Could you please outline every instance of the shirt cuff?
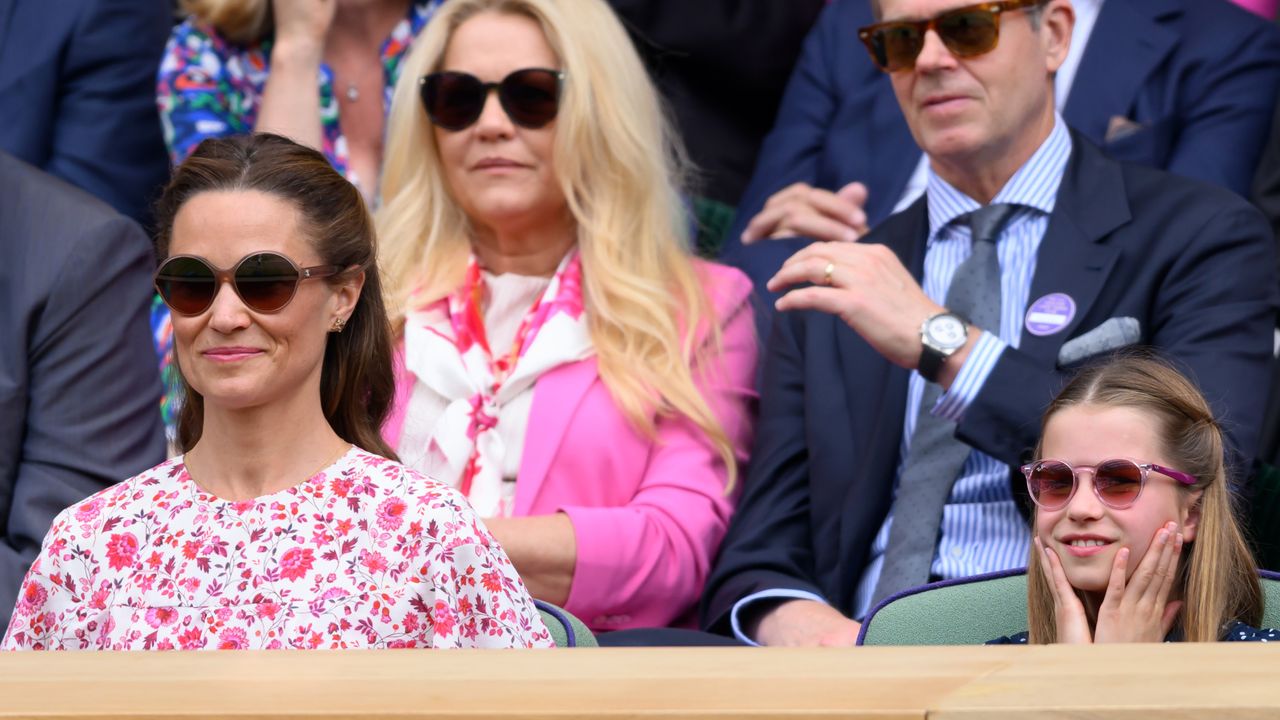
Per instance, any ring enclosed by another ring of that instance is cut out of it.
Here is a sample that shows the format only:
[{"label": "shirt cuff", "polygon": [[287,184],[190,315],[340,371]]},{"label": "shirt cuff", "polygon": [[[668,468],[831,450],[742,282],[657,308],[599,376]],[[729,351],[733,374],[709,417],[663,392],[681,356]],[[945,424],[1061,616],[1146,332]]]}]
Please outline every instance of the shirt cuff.
[{"label": "shirt cuff", "polygon": [[730,620],[733,633],[738,640],[750,646],[760,647],[759,643],[746,635],[741,626],[740,618],[745,608],[755,602],[771,599],[802,599],[811,600],[827,604],[825,599],[811,592],[799,590],[783,589],[770,589],[757,592],[741,599],[732,607]]},{"label": "shirt cuff", "polygon": [[974,401],[994,368],[1007,344],[996,336],[986,331],[983,331],[960,369],[950,389],[941,395],[937,403],[931,411],[933,415],[957,422],[961,420],[965,412]]}]

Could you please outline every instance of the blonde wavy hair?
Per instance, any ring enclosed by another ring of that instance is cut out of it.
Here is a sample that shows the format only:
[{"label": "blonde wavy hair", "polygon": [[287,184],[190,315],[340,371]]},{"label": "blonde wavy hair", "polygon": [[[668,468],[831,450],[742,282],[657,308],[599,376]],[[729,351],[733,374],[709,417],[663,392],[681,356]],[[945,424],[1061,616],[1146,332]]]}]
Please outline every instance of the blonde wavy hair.
[{"label": "blonde wavy hair", "polygon": [[[1125,355],[1083,371],[1064,388],[1045,413],[1044,424],[1057,412],[1071,406],[1124,407],[1142,411],[1152,418],[1168,459],[1175,467],[1197,478],[1195,486],[1179,485],[1180,492],[1202,491],[1196,539],[1187,546],[1177,572],[1175,592],[1181,590],[1184,603],[1177,620],[1187,642],[1217,642],[1226,624],[1237,620],[1256,626],[1261,622],[1263,598],[1254,560],[1237,521],[1227,486],[1223,433],[1203,395],[1183,374],[1157,356]],[[1052,643],[1057,641],[1053,596],[1049,577],[1037,553],[1032,549],[1028,567],[1028,602],[1029,642]],[[1096,620],[1089,603],[1085,603],[1091,624]],[[1042,457],[1038,446],[1035,457]]]},{"label": "blonde wavy hair", "polygon": [[601,378],[624,414],[637,429],[652,438],[655,415],[683,416],[704,431],[723,461],[731,488],[737,472],[731,441],[696,384],[692,365],[708,374],[707,359],[720,348],[720,327],[690,250],[689,217],[678,190],[685,160],[656,92],[622,25],[603,0],[449,0],[427,26],[406,59],[393,98],[382,183],[383,205],[376,218],[392,323],[402,330],[405,312],[427,306],[460,286],[470,253],[471,228],[467,217],[450,195],[433,129],[419,99],[419,77],[441,69],[450,38],[460,25],[483,12],[521,15],[538,22],[565,75],[555,127],[554,160],[556,178],[574,219],[583,271],[584,302]]},{"label": "blonde wavy hair", "polygon": [[273,30],[273,17],[271,9],[271,0],[181,0],[179,6],[182,11],[193,16],[198,20],[215,28],[223,37],[232,42],[243,45],[253,45],[267,38]]}]

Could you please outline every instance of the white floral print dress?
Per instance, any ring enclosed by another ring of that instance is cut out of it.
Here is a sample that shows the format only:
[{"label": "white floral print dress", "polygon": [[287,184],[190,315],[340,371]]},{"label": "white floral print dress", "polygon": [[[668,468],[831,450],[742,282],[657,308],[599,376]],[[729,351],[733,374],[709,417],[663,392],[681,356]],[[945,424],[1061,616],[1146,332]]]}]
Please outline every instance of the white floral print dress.
[{"label": "white floral print dress", "polygon": [[553,645],[532,601],[509,560],[459,493],[393,461],[353,448],[335,463],[292,489],[237,503],[217,498],[195,485],[179,456],[73,506],[58,516],[25,580],[2,646],[6,649],[219,649],[451,647],[537,647]]}]

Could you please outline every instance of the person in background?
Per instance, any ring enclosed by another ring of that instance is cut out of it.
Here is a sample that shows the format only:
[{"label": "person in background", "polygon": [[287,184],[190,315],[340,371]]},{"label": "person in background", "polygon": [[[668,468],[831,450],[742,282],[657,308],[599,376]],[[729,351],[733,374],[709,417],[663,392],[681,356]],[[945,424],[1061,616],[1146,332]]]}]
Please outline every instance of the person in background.
[{"label": "person in background", "polygon": [[[1100,147],[1111,157],[1214,183],[1247,197],[1280,88],[1280,29],[1222,0],[1073,0],[1077,21],[1068,53],[1054,80],[1054,97],[1067,126]],[[890,83],[856,40],[859,28],[872,23],[872,1],[834,0],[811,31],[781,103],[774,128],[764,142],[751,180],[720,258],[748,273],[763,299],[757,318],[762,336],[767,336],[771,304],[778,297],[766,283],[794,251],[811,241],[852,241],[916,200],[926,187],[927,162],[896,102]],[[953,0],[949,8],[972,6],[965,0]]]},{"label": "person in background", "polygon": [[934,579],[953,579],[1023,566],[1031,542],[1024,483],[1016,473],[1039,438],[1037,418],[1081,361],[1131,345],[1153,345],[1184,366],[1229,426],[1232,458],[1254,458],[1265,404],[1278,298],[1275,242],[1257,209],[1226,189],[1143,166],[1117,162],[1066,123],[1054,106],[1054,78],[1069,51],[1075,12],[1067,0],[965,6],[953,0],[880,0],[881,21],[860,29],[869,54],[888,76],[913,135],[930,159],[925,196],[878,225],[859,243],[812,243],[787,260],[768,284],[783,295],[766,357],[757,439],[742,496],[703,601],[704,628],[765,645],[853,644],[865,612],[885,597]]},{"label": "person in background", "polygon": [[367,202],[374,202],[381,168],[385,118],[401,60],[443,0],[183,0],[182,6],[191,16],[173,29],[158,73],[157,100],[172,161],[181,163],[203,139],[248,133],[253,131],[278,133],[319,151],[363,193]]},{"label": "person in background", "polygon": [[[259,132],[276,132],[323,152],[326,159],[360,189],[369,204],[376,204],[387,112],[402,58],[443,0],[182,0],[181,7],[191,15],[173,29],[158,75],[156,94],[166,142],[174,164],[182,162],[203,139]],[[172,365],[172,328],[168,309],[157,297],[152,306],[151,324],[167,389],[161,409],[172,444],[176,439],[176,419],[181,402]]]},{"label": "person in background", "polygon": [[805,37],[827,0],[701,0],[693,4],[684,0],[609,0],[634,42],[655,83],[667,103],[698,176],[690,187],[697,225],[696,250],[705,257],[716,257],[731,222],[735,207],[751,175],[760,144],[772,125],[783,90]]},{"label": "person in background", "polygon": [[149,223],[149,206],[168,176],[169,169],[154,103],[154,77],[172,21],[168,2],[152,0],[60,0],[54,7],[46,3],[5,1],[0,4],[0,149],[95,196],[144,226]]},{"label": "person in background", "polygon": [[150,243],[138,225],[87,193],[0,151],[0,330],[0,625],[7,625],[22,580],[55,516],[65,508],[164,459],[163,431],[155,407],[161,389],[147,332],[146,315],[153,258]]},{"label": "person in background", "polygon": [[1045,413],[1042,436],[1033,461],[1021,468],[1035,505],[1034,544],[1028,563],[1028,631],[993,643],[1096,643],[1123,642],[1280,640],[1280,631],[1256,628],[1262,616],[1263,597],[1253,559],[1234,514],[1225,464],[1225,437],[1211,409],[1197,388],[1172,366],[1154,357],[1129,355],[1084,370],[1063,389]]},{"label": "person in background", "polygon": [[406,60],[393,104],[378,233],[399,342],[396,405],[383,431],[406,464],[461,489],[502,544],[535,597],[562,605],[597,631],[686,622],[732,512],[737,464],[744,458],[753,426],[755,347],[747,282],[740,272],[694,259],[689,248],[687,212],[680,199],[677,144],[661,113],[658,96],[617,18],[602,0],[449,0]]},{"label": "person in background", "polygon": [[339,175],[319,152],[270,133],[204,141],[176,171],[157,207],[159,264],[154,284],[174,313],[175,347],[185,394],[179,425],[182,454],[60,512],[23,584],[2,647],[8,649],[208,649],[420,647],[521,647],[550,645],[549,634],[510,562],[460,494],[398,464],[377,430],[392,401],[391,340],[374,253],[374,225],[357,189]]}]

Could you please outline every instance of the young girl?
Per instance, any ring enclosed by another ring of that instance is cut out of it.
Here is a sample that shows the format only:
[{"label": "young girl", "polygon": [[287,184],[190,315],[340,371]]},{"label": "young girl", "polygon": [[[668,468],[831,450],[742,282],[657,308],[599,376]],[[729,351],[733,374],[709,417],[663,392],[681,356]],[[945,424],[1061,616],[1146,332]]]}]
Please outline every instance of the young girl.
[{"label": "young girl", "polygon": [[1036,461],[1022,467],[1036,509],[1033,547],[1028,569],[1028,632],[993,642],[1055,643],[1273,640],[1280,639],[1275,630],[1258,630],[1264,601],[1252,557],[1234,517],[1226,481],[1222,432],[1203,396],[1185,377],[1164,362],[1147,357],[1128,356],[1085,370],[1064,388],[1047,410]]}]

